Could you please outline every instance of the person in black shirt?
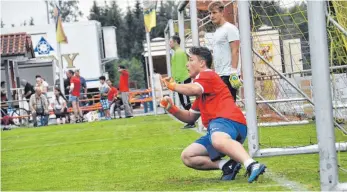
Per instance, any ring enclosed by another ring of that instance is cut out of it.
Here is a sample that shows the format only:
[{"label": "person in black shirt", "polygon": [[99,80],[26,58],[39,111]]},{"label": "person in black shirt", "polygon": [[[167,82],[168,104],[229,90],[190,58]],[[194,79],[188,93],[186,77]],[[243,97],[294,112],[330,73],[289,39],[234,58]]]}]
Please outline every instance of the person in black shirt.
[{"label": "person in black shirt", "polygon": [[1,81],[1,102],[6,101],[7,101],[6,89],[5,85],[6,85],[5,81]]},{"label": "person in black shirt", "polygon": [[32,85],[24,79],[21,79],[20,84],[21,82],[21,84],[24,88],[24,93],[23,98],[25,98],[29,100],[32,94],[36,93],[35,92],[33,85]]}]

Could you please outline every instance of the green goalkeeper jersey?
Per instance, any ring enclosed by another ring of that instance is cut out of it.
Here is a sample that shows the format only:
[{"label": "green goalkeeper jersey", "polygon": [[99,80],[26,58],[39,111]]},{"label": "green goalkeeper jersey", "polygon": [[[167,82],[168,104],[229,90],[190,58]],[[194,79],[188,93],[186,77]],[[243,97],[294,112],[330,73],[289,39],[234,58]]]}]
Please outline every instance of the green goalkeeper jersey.
[{"label": "green goalkeeper jersey", "polygon": [[186,54],[179,46],[175,51],[174,55],[172,56],[171,65],[172,76],[176,82],[182,82],[186,80],[189,76],[188,71],[186,65],[188,61],[188,59]]}]

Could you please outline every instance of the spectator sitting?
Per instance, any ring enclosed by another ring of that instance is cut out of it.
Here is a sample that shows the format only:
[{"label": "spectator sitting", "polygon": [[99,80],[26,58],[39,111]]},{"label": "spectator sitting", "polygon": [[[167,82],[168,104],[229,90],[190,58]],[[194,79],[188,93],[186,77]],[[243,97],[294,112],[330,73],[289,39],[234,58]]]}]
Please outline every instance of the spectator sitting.
[{"label": "spectator sitting", "polygon": [[[108,79],[106,82],[110,88],[110,91],[108,93],[108,99],[110,106],[110,115],[114,114],[114,110],[117,110],[119,117],[119,118],[123,118],[121,116],[121,107],[122,103],[120,98],[117,98],[118,92],[117,88],[113,86],[112,87],[112,82]],[[116,115],[114,115],[114,118],[116,118]]]},{"label": "spectator sitting", "polygon": [[52,99],[51,106],[56,117],[57,124],[65,124],[66,120],[67,108],[67,104],[66,99],[61,92],[61,90],[60,89],[56,87],[54,92],[54,96]]},{"label": "spectator sitting", "polygon": [[29,107],[32,114],[33,119],[34,127],[37,127],[37,116],[40,115],[41,117],[41,125],[48,125],[48,118],[49,114],[48,109],[48,102],[46,96],[41,92],[41,88],[37,87],[35,87],[35,94],[32,94],[30,98]]}]

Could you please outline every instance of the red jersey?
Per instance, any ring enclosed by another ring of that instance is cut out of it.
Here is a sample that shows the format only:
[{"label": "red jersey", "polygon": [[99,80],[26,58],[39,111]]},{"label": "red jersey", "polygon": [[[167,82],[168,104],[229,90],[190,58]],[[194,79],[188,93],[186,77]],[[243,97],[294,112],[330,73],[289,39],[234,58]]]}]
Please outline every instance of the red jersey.
[{"label": "red jersey", "polygon": [[214,119],[219,118],[225,118],[246,125],[246,120],[241,110],[237,107],[229,90],[227,86],[223,81],[214,71],[210,70],[205,70],[207,71],[200,72],[193,82],[202,87],[203,93],[201,96],[197,97],[191,108],[193,110],[201,113],[202,122],[205,127],[208,127],[209,122]]},{"label": "red jersey", "polygon": [[74,87],[71,93],[71,95],[78,97],[80,96],[80,92],[81,86],[80,78],[75,76],[73,76],[72,78],[71,76],[70,83],[73,83],[74,85]]},{"label": "red jersey", "polygon": [[113,101],[115,97],[116,95],[117,97],[118,92],[116,88],[114,87],[110,87],[110,89],[108,93],[108,101]]},{"label": "red jersey", "polygon": [[129,78],[129,74],[127,70],[122,70],[120,75],[119,90],[121,92],[129,92],[129,81],[128,83]]}]

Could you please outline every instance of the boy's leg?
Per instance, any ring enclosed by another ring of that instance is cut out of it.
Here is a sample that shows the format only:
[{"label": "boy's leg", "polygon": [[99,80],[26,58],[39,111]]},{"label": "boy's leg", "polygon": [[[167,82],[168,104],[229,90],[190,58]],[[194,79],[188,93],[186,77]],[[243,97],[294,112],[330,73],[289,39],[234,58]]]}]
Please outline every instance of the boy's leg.
[{"label": "boy's leg", "polygon": [[119,116],[119,118],[123,118],[121,116],[121,107],[119,106],[120,107],[116,107],[117,112]]},{"label": "boy's leg", "polygon": [[214,162],[210,159],[209,155],[206,148],[202,145],[198,143],[193,143],[186,148],[185,148],[181,155],[181,158],[184,164],[188,167],[199,170],[216,170],[219,168],[218,163],[218,161]]},{"label": "boy's leg", "polygon": [[113,118],[115,118],[115,114],[114,112],[115,106],[115,102],[109,101],[110,109],[110,117],[114,116]]},{"label": "boy's leg", "polygon": [[56,121],[56,123],[59,125],[61,122],[60,117],[58,118],[57,116]]},{"label": "boy's leg", "polygon": [[131,117],[133,116],[132,109],[129,102],[129,93],[127,92],[121,92],[121,98],[124,106],[125,116],[127,117]]},{"label": "boy's leg", "polygon": [[[231,161],[221,160],[221,157],[225,156],[214,149],[210,141],[210,139],[209,132],[207,135],[203,136],[200,138],[194,143],[190,145],[182,152],[181,157],[182,160],[184,164],[188,167],[199,170],[215,170],[219,169],[223,170],[223,176],[224,174],[225,176],[223,168],[224,170],[225,165],[228,165],[228,168],[231,164],[232,166]],[[232,174],[226,179],[224,178],[223,180],[232,180],[234,179],[236,174]],[[238,171],[235,166],[231,168],[230,168],[233,173]]]},{"label": "boy's leg", "polygon": [[247,171],[250,176],[247,182],[252,182],[258,178],[258,176],[264,173],[266,166],[257,162],[251,158],[247,152],[244,148],[241,143],[243,143],[246,137],[247,133],[246,126],[236,122],[226,119],[222,118],[218,118],[210,122],[211,136],[211,142],[214,148],[220,152],[228,156],[238,162],[243,163]]},{"label": "boy's leg", "polygon": [[69,100],[72,104],[73,111],[74,115],[73,122],[76,122],[78,119],[78,114],[77,97],[75,96],[70,95],[69,98]]},{"label": "boy's leg", "polygon": [[80,104],[80,101],[78,97],[77,98],[76,102],[77,104],[77,109],[79,116],[80,121],[82,122],[83,120],[83,112],[81,108],[79,102]]},{"label": "boy's leg", "polygon": [[37,127],[37,116],[36,112],[32,112],[33,124],[34,127]]}]

